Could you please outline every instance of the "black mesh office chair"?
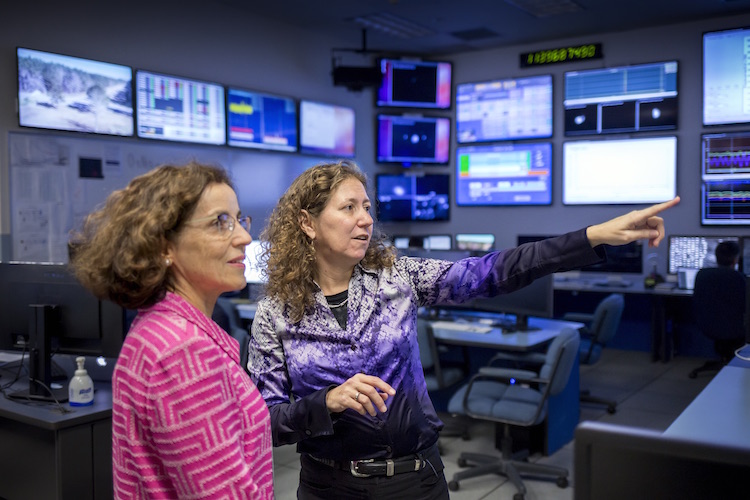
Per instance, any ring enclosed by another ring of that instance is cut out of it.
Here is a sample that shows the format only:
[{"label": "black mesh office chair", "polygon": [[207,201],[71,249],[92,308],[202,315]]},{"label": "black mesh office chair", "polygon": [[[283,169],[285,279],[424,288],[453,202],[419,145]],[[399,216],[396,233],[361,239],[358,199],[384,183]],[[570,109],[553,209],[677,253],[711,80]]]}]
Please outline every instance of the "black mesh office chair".
[{"label": "black mesh office chair", "polygon": [[688,377],[696,378],[699,373],[708,371],[713,372],[720,370],[734,356],[734,351],[745,343],[745,329],[744,320],[746,300],[746,282],[744,276],[733,269],[724,267],[701,269],[696,276],[692,302],[694,319],[703,334],[714,341],[714,348],[720,359],[708,361],[701,366],[691,371]]}]

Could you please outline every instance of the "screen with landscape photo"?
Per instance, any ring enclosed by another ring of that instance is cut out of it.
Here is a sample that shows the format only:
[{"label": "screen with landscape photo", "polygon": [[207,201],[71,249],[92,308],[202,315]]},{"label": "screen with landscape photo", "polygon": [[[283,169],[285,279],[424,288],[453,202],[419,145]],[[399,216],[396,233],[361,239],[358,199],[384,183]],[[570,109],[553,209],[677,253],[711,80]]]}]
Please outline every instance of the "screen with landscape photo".
[{"label": "screen with landscape photo", "polygon": [[130,67],[40,51],[17,47],[19,125],[25,127],[124,136],[132,136],[134,130],[132,88],[132,71]]}]

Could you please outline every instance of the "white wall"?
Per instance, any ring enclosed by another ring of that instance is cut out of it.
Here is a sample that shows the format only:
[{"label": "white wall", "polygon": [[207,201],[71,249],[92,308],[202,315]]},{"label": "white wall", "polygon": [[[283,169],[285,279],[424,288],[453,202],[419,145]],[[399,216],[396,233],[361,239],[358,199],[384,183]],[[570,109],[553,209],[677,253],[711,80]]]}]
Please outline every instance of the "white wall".
[{"label": "white wall", "polygon": [[[7,235],[9,228],[7,132],[19,130],[14,108],[16,89],[15,46],[20,46],[101,60],[179,75],[355,107],[357,114],[357,159],[368,173],[399,171],[395,168],[374,165],[374,110],[372,92],[353,93],[331,84],[331,47],[356,46],[360,41],[317,36],[273,22],[243,17],[241,12],[217,2],[171,2],[175,6],[153,5],[145,0],[98,2],[89,7],[65,7],[62,2],[43,1],[18,3],[6,8],[0,23],[0,184],[0,228],[7,253]],[[709,130],[741,130],[739,126],[704,128],[702,124],[702,32],[750,25],[750,14],[636,31],[603,34],[517,47],[472,52],[448,57],[454,64],[454,84],[495,78],[552,73],[555,85],[553,206],[535,207],[452,207],[451,222],[390,225],[384,228],[392,233],[439,234],[462,232],[495,232],[498,246],[514,245],[517,233],[557,234],[617,215],[639,206],[562,206],[561,197],[563,122],[562,103],[563,71],[677,59],[679,63],[678,191],[683,203],[666,214],[669,232],[676,234],[750,234],[747,229],[700,226],[700,134]],[[244,210],[258,219],[264,218],[293,177],[319,159],[279,153],[242,153],[241,168],[234,168]],[[604,58],[600,60],[520,70],[518,61],[520,52],[590,42],[602,42]],[[666,244],[657,253],[662,273],[666,264]],[[430,170],[454,173],[452,166]],[[455,155],[455,138],[451,150]]]}]

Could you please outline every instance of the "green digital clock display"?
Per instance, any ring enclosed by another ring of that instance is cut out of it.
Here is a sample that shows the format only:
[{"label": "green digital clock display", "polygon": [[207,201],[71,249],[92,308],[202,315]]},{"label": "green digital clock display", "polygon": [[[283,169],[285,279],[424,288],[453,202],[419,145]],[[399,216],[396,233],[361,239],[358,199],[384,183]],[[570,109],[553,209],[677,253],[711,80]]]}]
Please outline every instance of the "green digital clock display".
[{"label": "green digital clock display", "polygon": [[520,54],[520,67],[529,67],[578,61],[596,59],[602,58],[602,52],[601,43],[595,43],[576,46],[542,50]]}]

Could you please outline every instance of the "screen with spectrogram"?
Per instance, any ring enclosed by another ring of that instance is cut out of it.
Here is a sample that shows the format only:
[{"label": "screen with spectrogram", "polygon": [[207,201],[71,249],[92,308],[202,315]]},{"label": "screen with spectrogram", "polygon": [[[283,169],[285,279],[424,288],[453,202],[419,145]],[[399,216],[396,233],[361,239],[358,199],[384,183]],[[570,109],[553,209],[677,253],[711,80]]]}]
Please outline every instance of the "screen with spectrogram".
[{"label": "screen with spectrogram", "polygon": [[552,75],[537,76],[496,80],[484,82],[459,84],[456,89],[457,143],[473,143],[495,141],[552,137],[553,127]]},{"label": "screen with spectrogram", "polygon": [[226,144],[226,131],[224,87],[219,84],[186,79],[178,77],[137,70],[136,75],[137,109],[137,135],[141,138],[220,145]]},{"label": "screen with spectrogram", "polygon": [[705,225],[750,225],[750,132],[702,134],[702,186],[701,223]]},{"label": "screen with spectrogram", "polygon": [[296,152],[298,145],[297,120],[297,104],[293,98],[272,95],[253,91],[231,88],[227,88],[227,118],[228,142],[229,146]]},{"label": "screen with spectrogram", "polygon": [[456,204],[460,206],[483,205],[551,205],[552,179],[552,143],[541,143],[507,144],[461,147],[457,148],[455,187],[456,191]]},{"label": "screen with spectrogram", "polygon": [[566,136],[647,131],[670,130],[677,128],[678,108],[678,61],[673,61],[566,72],[564,76],[565,88],[563,101],[565,113],[564,122],[565,126],[564,131]]},{"label": "screen with spectrogram", "polygon": [[305,154],[351,158],[355,157],[355,112],[353,108],[317,102],[302,100],[300,104],[300,152]]}]

